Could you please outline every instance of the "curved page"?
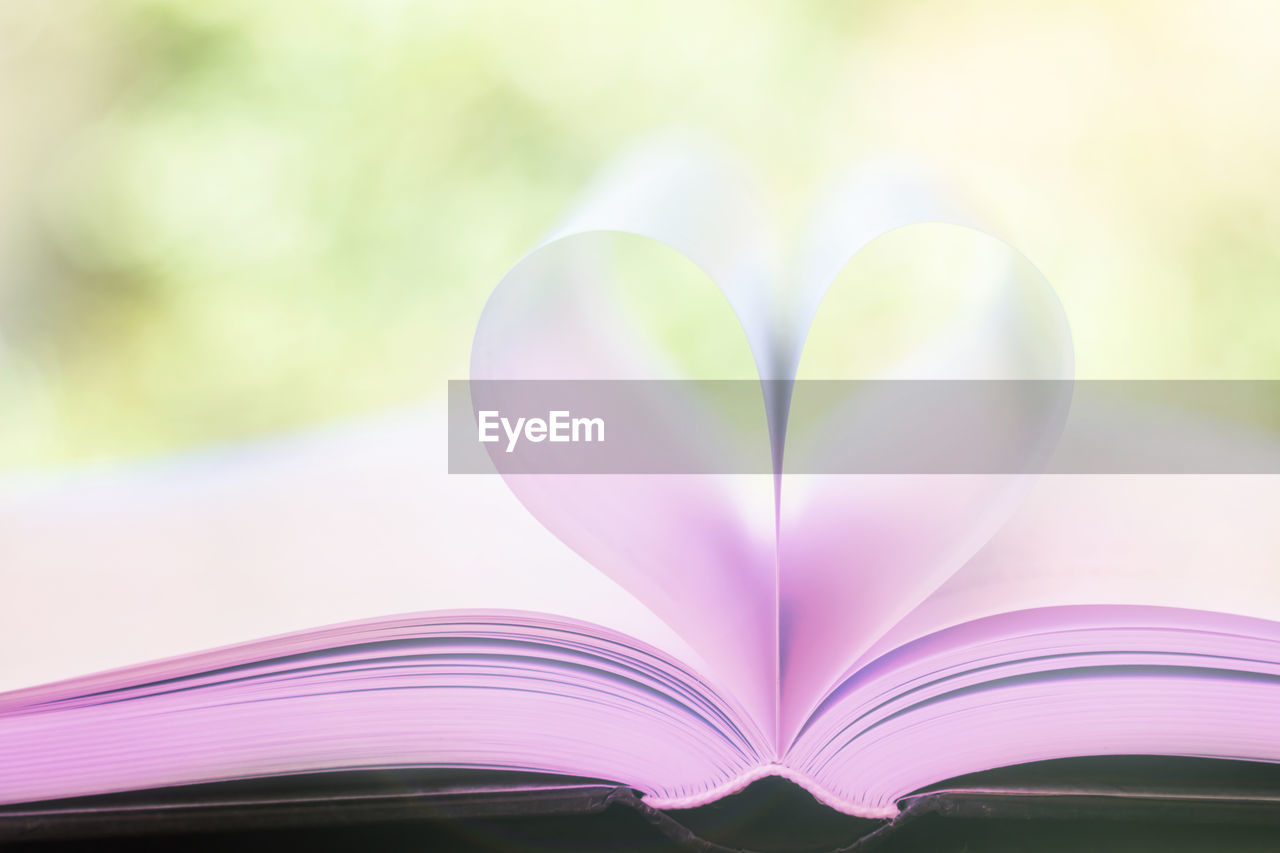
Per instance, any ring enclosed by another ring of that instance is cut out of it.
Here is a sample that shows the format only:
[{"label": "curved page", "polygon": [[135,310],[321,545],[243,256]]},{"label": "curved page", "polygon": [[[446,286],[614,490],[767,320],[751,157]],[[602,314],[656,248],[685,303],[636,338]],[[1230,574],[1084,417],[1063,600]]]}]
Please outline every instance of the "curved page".
[{"label": "curved page", "polygon": [[737,703],[719,694],[695,673],[656,649],[599,626],[525,613],[453,610],[340,625],[0,695],[0,753],[5,756],[0,802],[20,802],[299,772],[418,766],[551,772],[623,782],[659,799],[688,798],[718,788],[756,765],[767,744]]}]

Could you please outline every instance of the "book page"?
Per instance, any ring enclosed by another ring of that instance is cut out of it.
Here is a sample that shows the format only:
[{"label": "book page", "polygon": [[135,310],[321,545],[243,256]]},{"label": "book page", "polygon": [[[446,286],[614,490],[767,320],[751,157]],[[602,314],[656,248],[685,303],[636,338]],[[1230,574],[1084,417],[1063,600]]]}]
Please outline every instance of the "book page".
[{"label": "book page", "polygon": [[0,691],[336,622],[412,612],[465,608],[530,610],[601,624],[647,642],[701,671],[701,659],[663,621],[540,526],[496,476],[449,476],[445,469],[444,413],[426,410],[111,470],[76,472],[7,484],[0,494],[0,559],[4,567],[4,594],[0,596]]},{"label": "book page", "polygon": [[[827,688],[863,650],[962,565],[999,528],[1020,499],[1065,416],[1072,365],[1070,336],[1059,301],[1043,275],[1010,245],[975,226],[925,181],[885,170],[837,187],[815,216],[814,243],[799,254],[807,262],[795,289],[802,323],[796,347],[797,376],[789,414],[779,516],[782,742],[798,732]],[[950,443],[1016,424],[1018,452],[999,476],[957,476],[945,468],[930,467],[935,456],[946,457]],[[941,396],[903,405],[904,392],[915,384],[939,390],[955,379],[993,382],[994,395],[970,409],[968,427],[951,419],[953,411]],[[896,443],[922,459],[920,472],[859,468],[869,446],[901,460]],[[880,318],[876,347],[866,347],[852,331],[870,317]],[[1023,395],[1024,386],[1006,380],[1046,383],[1047,395]],[[1019,413],[1007,419],[991,416],[992,412]],[[870,388],[867,379],[885,380]]]},{"label": "book page", "polygon": [[1048,476],[1038,483],[1015,515],[968,563],[875,644],[868,657],[942,628],[996,613],[1069,604],[1136,604],[1208,610],[1280,621],[1280,573],[1277,569],[1280,539],[1273,510],[1280,498],[1280,476],[1186,476]]},{"label": "book page", "polygon": [[[576,379],[630,392],[626,422],[681,459],[703,462],[741,444],[763,464],[753,470],[723,469],[723,476],[695,474],[678,465],[660,472],[630,474],[608,469],[582,475],[560,468],[533,471],[509,465],[511,446],[485,445],[486,458],[532,515],[601,572],[633,593],[693,646],[766,731],[774,731],[777,697],[776,487],[771,474],[774,403],[755,384],[771,363],[768,345],[777,326],[769,288],[771,268],[759,209],[749,184],[717,154],[687,140],[658,140],[640,146],[603,177],[551,236],[511,269],[492,293],[476,326],[469,374],[471,398],[462,414],[481,419],[562,409],[569,405],[544,390],[553,383]],[[685,380],[733,380],[750,382],[752,395],[747,409],[728,417],[692,386],[677,388]],[[636,379],[674,382],[664,393]],[[586,399],[586,410],[601,406],[603,401]]]},{"label": "book page", "polygon": [[[873,653],[954,624],[997,613],[1067,604],[1136,604],[1199,609],[1280,621],[1280,528],[1274,522],[1280,483],[1280,442],[1269,433],[1220,416],[1208,417],[1155,405],[1108,400],[1100,383],[1079,389],[1060,444],[1046,474],[1038,479],[1010,518],[966,564],[874,645]],[[1210,402],[1216,390],[1210,382],[1173,387],[1174,396],[1196,395]],[[1221,393],[1237,397],[1264,393],[1267,388],[1242,383]]]}]

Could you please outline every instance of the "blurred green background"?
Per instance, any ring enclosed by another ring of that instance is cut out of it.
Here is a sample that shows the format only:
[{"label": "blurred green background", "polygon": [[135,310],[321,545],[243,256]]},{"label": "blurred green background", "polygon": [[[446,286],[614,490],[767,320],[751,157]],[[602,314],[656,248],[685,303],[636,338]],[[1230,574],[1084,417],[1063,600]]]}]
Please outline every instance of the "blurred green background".
[{"label": "blurred green background", "polygon": [[621,147],[649,131],[676,125],[709,133],[739,151],[775,198],[778,230],[791,230],[825,175],[886,153],[914,157],[946,176],[984,218],[1042,268],[1067,305],[1083,378],[1280,377],[1280,4],[1233,2],[880,2],[436,3],[395,0],[254,1],[63,0],[0,4],[0,463],[11,469],[126,458],[232,439],[443,397],[446,379],[465,377],[470,335],[490,289]]}]

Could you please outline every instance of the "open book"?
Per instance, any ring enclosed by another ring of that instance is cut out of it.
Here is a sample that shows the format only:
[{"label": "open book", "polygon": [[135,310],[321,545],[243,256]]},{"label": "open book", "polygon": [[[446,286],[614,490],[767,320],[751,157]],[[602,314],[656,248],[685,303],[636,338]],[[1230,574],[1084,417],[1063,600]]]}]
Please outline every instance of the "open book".
[{"label": "open book", "polygon": [[[92,472],[8,486],[0,498],[0,626],[0,804],[205,782],[332,770],[414,767],[525,770],[599,779],[633,787],[659,809],[705,804],[768,774],[788,777],[837,810],[875,818],[895,815],[899,799],[927,785],[993,767],[1073,755],[1145,754],[1280,761],[1280,477],[1233,474],[1051,473],[1055,442],[1066,432],[1106,441],[1107,431],[1071,425],[1070,401],[1050,392],[1022,415],[1019,464],[983,471],[856,474],[840,458],[864,429],[865,398],[849,409],[807,395],[802,347],[830,281],[862,246],[911,222],[960,220],[929,196],[886,181],[842,190],[822,213],[786,287],[777,287],[735,184],[666,152],[624,169],[500,285],[478,326],[472,380],[662,379],[683,374],[629,338],[596,268],[605,231],[635,234],[673,246],[717,283],[749,369],[764,381],[752,422],[703,400],[646,399],[647,430],[703,461],[731,445],[760,448],[768,462],[762,471],[531,473],[506,464],[501,443],[481,447],[502,475],[446,471],[446,416],[435,409],[131,470]],[[900,378],[1062,381],[1071,375],[1070,345],[1056,300],[1036,271],[1003,246],[992,289],[895,368]],[[835,344],[858,329],[836,326]]]}]

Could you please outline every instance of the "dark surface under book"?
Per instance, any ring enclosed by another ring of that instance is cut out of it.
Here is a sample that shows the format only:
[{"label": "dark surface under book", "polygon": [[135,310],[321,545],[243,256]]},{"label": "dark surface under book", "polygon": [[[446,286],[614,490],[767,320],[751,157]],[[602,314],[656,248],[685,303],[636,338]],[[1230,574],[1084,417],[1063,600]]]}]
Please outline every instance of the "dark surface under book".
[{"label": "dark surface under book", "polygon": [[1204,759],[1176,759],[1133,756],[1058,760],[970,775],[915,794],[903,803],[903,814],[894,822],[857,819],[828,809],[788,782],[770,778],[709,806],[663,813],[647,808],[631,790],[601,781],[514,773],[402,770],[329,773],[192,786],[0,808],[0,843],[36,850],[132,849],[253,850],[305,845],[299,849],[482,850],[751,850],[768,851],[885,850],[973,851],[990,850],[1280,850],[1280,766]]}]

